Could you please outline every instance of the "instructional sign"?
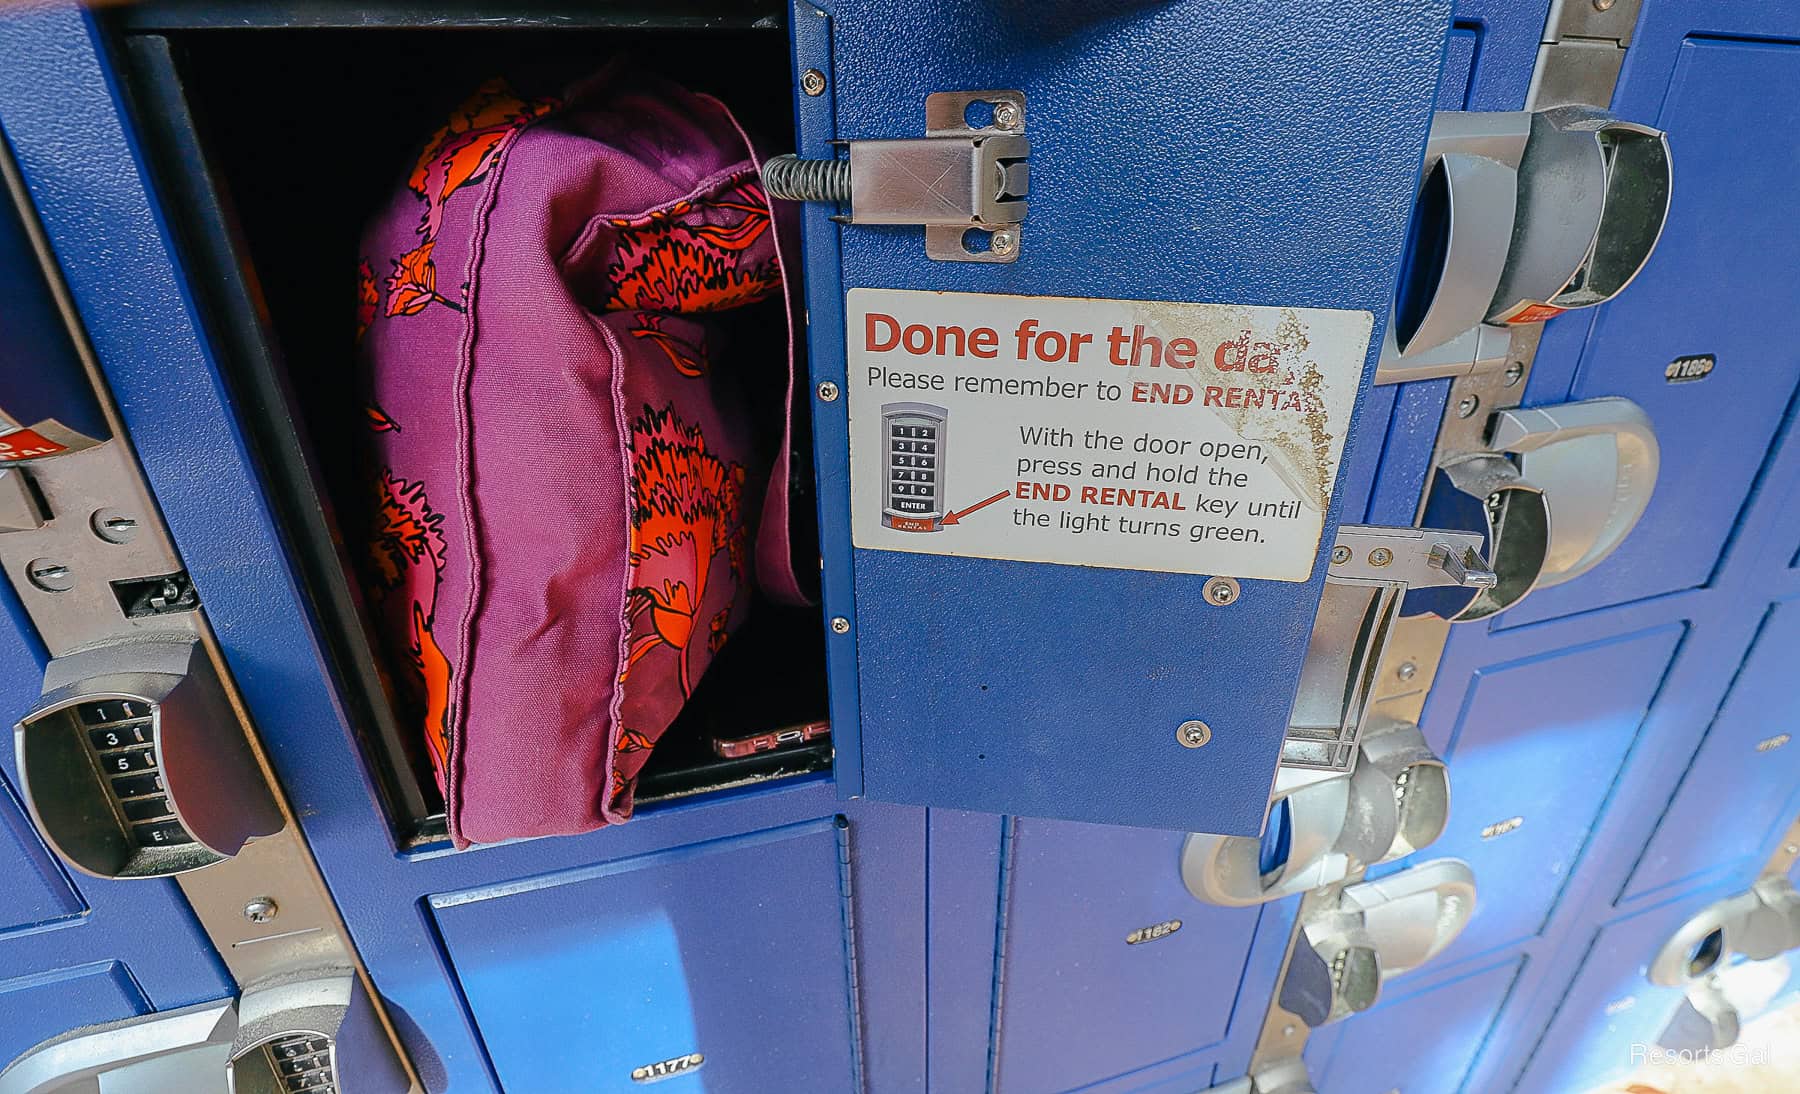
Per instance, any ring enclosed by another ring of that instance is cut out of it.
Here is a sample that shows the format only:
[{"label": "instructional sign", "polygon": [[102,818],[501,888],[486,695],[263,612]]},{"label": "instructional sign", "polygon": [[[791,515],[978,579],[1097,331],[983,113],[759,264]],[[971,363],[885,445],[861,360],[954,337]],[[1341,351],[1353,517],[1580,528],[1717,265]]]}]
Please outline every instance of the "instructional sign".
[{"label": "instructional sign", "polygon": [[868,289],[848,293],[848,405],[851,453],[853,542],[858,548],[1292,581],[1309,578],[1373,327],[1371,312]]}]

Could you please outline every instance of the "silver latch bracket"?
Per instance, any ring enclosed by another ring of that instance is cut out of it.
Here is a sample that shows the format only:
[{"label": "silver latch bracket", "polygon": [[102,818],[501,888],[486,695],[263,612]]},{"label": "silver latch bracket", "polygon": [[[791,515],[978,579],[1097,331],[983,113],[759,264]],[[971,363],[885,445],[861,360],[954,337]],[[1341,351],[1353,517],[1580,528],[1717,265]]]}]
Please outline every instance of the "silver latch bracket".
[{"label": "silver latch bracket", "polygon": [[1030,143],[1025,136],[1025,94],[1014,90],[936,92],[926,96],[924,137],[848,141],[848,160],[802,160],[792,156],[776,157],[764,165],[764,180],[771,198],[847,203],[850,208],[836,219],[851,224],[924,226],[926,255],[940,261],[1013,262],[1019,254],[1021,225],[1027,212]]}]

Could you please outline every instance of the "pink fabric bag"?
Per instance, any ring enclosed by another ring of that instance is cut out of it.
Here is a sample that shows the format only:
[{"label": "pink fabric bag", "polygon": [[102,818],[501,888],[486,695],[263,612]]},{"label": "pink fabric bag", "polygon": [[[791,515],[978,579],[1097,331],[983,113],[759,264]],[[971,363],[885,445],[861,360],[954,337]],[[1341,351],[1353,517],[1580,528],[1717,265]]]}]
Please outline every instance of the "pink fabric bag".
[{"label": "pink fabric bag", "polygon": [[375,450],[369,586],[393,669],[417,705],[457,845],[588,830],[629,818],[637,774],[720,648],[746,616],[756,561],[771,595],[799,599],[787,545],[786,450],[758,452],[721,316],[784,293],[781,260],[753,149],[722,103],[617,66],[553,100],[523,101],[498,80],[486,84],[430,139],[406,185],[363,235],[358,331]]}]

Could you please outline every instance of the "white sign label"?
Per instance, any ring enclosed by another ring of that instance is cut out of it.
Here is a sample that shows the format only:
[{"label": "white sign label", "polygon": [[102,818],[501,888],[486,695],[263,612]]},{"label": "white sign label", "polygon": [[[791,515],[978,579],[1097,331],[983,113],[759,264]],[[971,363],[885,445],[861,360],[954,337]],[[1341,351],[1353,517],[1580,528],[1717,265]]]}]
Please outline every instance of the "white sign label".
[{"label": "white sign label", "polygon": [[1310,576],[1372,330],[1370,312],[869,289],[852,289],[846,300],[853,543],[858,547],[935,554],[1294,581]]}]

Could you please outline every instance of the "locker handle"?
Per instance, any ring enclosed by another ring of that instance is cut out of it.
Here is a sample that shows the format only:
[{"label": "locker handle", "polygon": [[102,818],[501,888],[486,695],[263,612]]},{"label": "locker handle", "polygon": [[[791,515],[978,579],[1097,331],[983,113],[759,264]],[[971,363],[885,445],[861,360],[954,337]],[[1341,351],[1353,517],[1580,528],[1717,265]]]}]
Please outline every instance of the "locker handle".
[{"label": "locker handle", "polygon": [[1610,397],[1545,407],[1515,408],[1499,412],[1494,418],[1490,442],[1494,450],[1519,455],[1521,476],[1548,494],[1552,508],[1549,547],[1537,587],[1553,586],[1582,575],[1610,555],[1631,532],[1649,504],[1659,474],[1660,450],[1651,422],[1642,409],[1626,398]]}]

